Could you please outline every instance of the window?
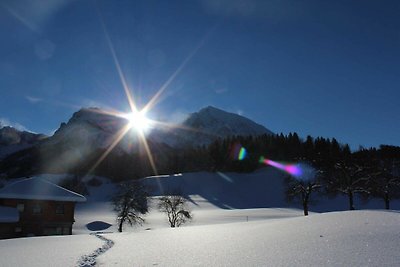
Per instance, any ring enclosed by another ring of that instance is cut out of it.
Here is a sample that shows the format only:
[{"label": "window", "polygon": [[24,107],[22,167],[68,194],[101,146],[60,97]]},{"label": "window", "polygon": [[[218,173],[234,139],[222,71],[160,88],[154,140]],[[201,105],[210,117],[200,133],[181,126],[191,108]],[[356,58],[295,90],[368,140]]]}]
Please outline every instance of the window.
[{"label": "window", "polygon": [[18,203],[17,206],[18,211],[20,212],[24,212],[24,207],[25,209],[24,203]]},{"label": "window", "polygon": [[32,208],[33,215],[34,214],[40,214],[42,212],[42,208],[40,204],[34,204]]},{"label": "window", "polygon": [[18,233],[22,232],[22,228],[20,227],[15,227],[15,232]]},{"label": "window", "polygon": [[56,214],[64,214],[64,205],[62,204],[58,204],[56,207]]}]

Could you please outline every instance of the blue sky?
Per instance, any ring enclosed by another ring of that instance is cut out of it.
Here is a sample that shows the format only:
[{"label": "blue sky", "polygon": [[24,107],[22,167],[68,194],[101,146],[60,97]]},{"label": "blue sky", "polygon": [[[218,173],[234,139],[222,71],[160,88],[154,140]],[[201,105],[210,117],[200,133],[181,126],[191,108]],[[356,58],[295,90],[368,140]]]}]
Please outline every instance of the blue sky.
[{"label": "blue sky", "polygon": [[313,136],[335,137],[340,141],[350,143],[354,149],[361,145],[368,147],[383,144],[400,145],[400,1],[360,1],[230,0],[132,1],[56,0],[3,0],[0,4],[0,119],[3,123],[22,126],[32,131],[49,134],[81,107],[96,106],[128,111],[128,105],[103,28],[104,24],[128,83],[139,105],[144,105],[181,66],[180,70],[164,92],[160,101],[148,115],[158,119],[179,120],[184,115],[209,105],[244,115],[275,132],[297,132],[303,137],[309,134]]}]

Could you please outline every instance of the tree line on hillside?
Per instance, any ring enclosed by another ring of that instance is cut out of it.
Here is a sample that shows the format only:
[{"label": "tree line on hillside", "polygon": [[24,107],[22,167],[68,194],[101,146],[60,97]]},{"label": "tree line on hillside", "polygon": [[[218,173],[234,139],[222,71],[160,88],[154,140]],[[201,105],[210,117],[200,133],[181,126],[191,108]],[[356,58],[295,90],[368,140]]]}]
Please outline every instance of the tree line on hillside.
[{"label": "tree line on hillside", "polygon": [[[386,210],[390,208],[390,200],[400,198],[400,147],[383,145],[378,148],[365,149],[361,147],[356,151],[352,152],[348,144],[341,144],[334,138],[313,138],[309,136],[303,141],[295,132],[287,135],[264,135],[256,137],[234,137],[218,140],[206,147],[185,151],[181,159],[178,158],[169,173],[201,170],[235,172],[251,172],[261,167],[265,167],[264,163],[259,161],[261,157],[280,162],[305,163],[315,170],[313,177],[300,177],[288,176],[286,183],[288,200],[292,200],[299,196],[307,215],[311,192],[316,191],[320,194],[332,196],[343,193],[348,199],[349,210],[354,209],[354,199],[357,194],[366,200],[371,197],[383,199]],[[247,156],[239,160],[236,154],[232,153],[237,146],[246,148]]]},{"label": "tree line on hillside", "polygon": [[334,157],[320,158],[314,161],[316,172],[314,176],[307,179],[292,177],[287,177],[286,181],[287,189],[287,196],[289,201],[296,199],[302,203],[304,211],[304,215],[308,215],[308,207],[311,194],[325,194],[329,196],[333,196],[341,194],[347,197],[349,210],[355,210],[354,199],[357,194],[366,201],[370,198],[379,198],[383,200],[385,209],[390,209],[390,204],[391,200],[400,198],[400,147],[382,145],[379,149],[375,148],[366,149],[362,148],[352,153],[346,152],[340,156]]}]

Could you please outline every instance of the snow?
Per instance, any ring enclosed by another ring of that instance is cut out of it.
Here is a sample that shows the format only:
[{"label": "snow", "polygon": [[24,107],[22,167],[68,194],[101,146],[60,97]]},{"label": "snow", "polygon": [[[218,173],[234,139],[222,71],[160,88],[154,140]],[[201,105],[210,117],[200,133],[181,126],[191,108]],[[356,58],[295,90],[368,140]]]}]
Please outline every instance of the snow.
[{"label": "snow", "polygon": [[[0,266],[79,266],[88,255],[101,266],[268,266],[396,266],[400,259],[398,248],[400,240],[400,216],[399,212],[371,211],[346,211],[318,214],[313,214],[307,217],[301,217],[271,220],[267,218],[255,221],[240,221],[232,216],[230,223],[189,226],[178,228],[159,228],[148,230],[141,228],[131,232],[98,234],[105,239],[100,240],[91,235],[62,236],[58,237],[40,237],[6,240],[0,241]],[[258,208],[252,212],[257,213]]]},{"label": "snow", "polygon": [[79,148],[79,144],[86,146],[94,146],[102,148],[106,148],[112,143],[112,136],[116,133],[123,127],[122,118],[107,114],[100,109],[94,108],[89,108],[87,109],[82,109],[75,113],[73,115],[67,124],[62,125],[49,140],[49,144],[62,142],[63,143],[68,143]]},{"label": "snow", "polygon": [[225,137],[231,135],[251,135],[274,134],[263,126],[254,122],[249,119],[234,113],[227,112],[223,110],[210,106],[207,107],[202,109],[198,112],[191,114],[189,118],[183,123],[183,126],[194,127],[201,131],[221,137]]},{"label": "snow", "polygon": [[282,173],[272,168],[266,168],[257,172],[244,174],[232,173],[215,173],[207,172],[187,173],[177,176],[173,175],[169,176],[155,176],[147,178],[143,181],[151,188],[151,193],[156,196],[171,191],[178,189],[192,202],[196,205],[201,204],[192,199],[192,196],[199,196],[206,200],[213,205],[225,209],[231,209],[279,207],[284,208],[289,207],[285,200],[283,184],[283,177]]},{"label": "snow", "polygon": [[266,266],[396,266],[400,260],[400,255],[398,251],[400,223],[400,214],[393,212],[371,211],[353,211],[321,214],[304,217],[271,221],[267,220],[225,224],[187,227],[172,229],[160,229],[136,233],[106,234],[105,237],[114,241],[115,245],[109,252],[99,256],[98,261],[101,266],[117,265],[122,266]]},{"label": "snow", "polygon": [[63,236],[41,237],[23,238],[4,240],[0,240],[0,266],[5,267],[25,266],[36,267],[50,266],[54,267],[75,266],[80,259],[82,255],[90,254],[98,247],[102,246],[103,242],[94,236],[88,235],[78,235],[76,236]]},{"label": "snow", "polygon": [[[267,167],[256,171],[252,173],[214,173],[208,172],[186,173],[179,175],[166,175],[149,177],[144,180],[152,189],[151,193],[155,196],[160,195],[164,192],[172,191],[178,188],[190,200],[195,207],[204,203],[224,209],[241,209],[264,208],[302,208],[301,203],[287,203],[285,196],[285,186],[284,182],[285,176],[281,171],[271,167]],[[347,197],[340,195],[334,197],[330,197],[323,195],[312,194],[310,206],[310,210],[316,212],[339,211],[348,209],[348,202]],[[384,205],[383,201],[379,199],[372,199],[366,202],[356,196],[354,200],[356,209],[382,209]],[[390,206],[394,209],[400,209],[400,200],[392,200]],[[198,196],[206,202],[198,202],[192,196]]]},{"label": "snow", "polygon": [[[250,174],[225,173],[223,174],[202,172],[160,176],[145,178],[146,183],[154,187],[150,213],[144,217],[147,222],[141,227],[124,226],[124,233],[117,233],[116,215],[112,210],[110,199],[117,186],[104,178],[96,177],[102,181],[102,186],[88,186],[89,194],[86,203],[77,203],[72,236],[26,238],[0,241],[0,266],[92,266],[96,263],[101,266],[299,266],[396,266],[400,259],[398,248],[400,241],[400,213],[395,211],[362,210],[321,213],[312,212],[306,217],[302,216],[302,210],[286,203],[282,195],[283,191],[282,176],[269,167]],[[173,189],[179,186],[190,201],[188,206],[193,210],[194,220],[178,228],[169,228],[165,215],[156,210],[157,199],[163,189]],[[340,209],[346,209],[346,205],[341,206],[343,198],[321,199],[319,203],[311,205],[312,211],[327,210],[338,205]],[[370,208],[377,204],[382,208],[383,204],[379,201],[363,205],[358,201],[358,207]],[[399,207],[398,202],[393,202],[393,207]],[[52,181],[59,179],[54,176]]]},{"label": "snow", "polygon": [[[264,127],[244,117],[212,107],[208,107],[192,114],[183,122],[175,128],[170,128],[154,129],[149,133],[148,138],[149,142],[164,143],[173,147],[178,147],[188,145],[201,145],[209,143],[215,140],[219,137],[224,137],[234,135],[251,135],[274,134]],[[127,120],[119,116],[115,116],[104,110],[96,108],[84,108],[73,114],[72,118],[67,123],[62,125],[44,144],[44,146],[53,146],[57,144],[61,144],[66,147],[71,147],[75,154],[74,157],[89,155],[91,151],[97,148],[107,149],[114,140],[116,134],[127,124]],[[129,153],[135,150],[136,146],[130,148],[129,144],[138,142],[137,134],[133,131],[129,131],[126,135],[130,138],[123,138],[115,149],[118,152],[123,151]],[[190,131],[179,129],[181,128],[186,129],[190,128]]]},{"label": "snow", "polygon": [[19,220],[19,211],[15,208],[10,207],[0,206],[0,222],[5,223],[9,223],[18,222]]},{"label": "snow", "polygon": [[114,241],[111,240],[106,238],[99,233],[95,233],[94,235],[101,240],[105,242],[102,247],[99,248],[92,252],[91,254],[82,256],[78,262],[78,266],[82,267],[95,266],[97,263],[97,257],[106,252],[114,245]]},{"label": "snow", "polygon": [[150,135],[150,138],[158,142],[163,142],[174,147],[188,146],[186,145],[196,146],[208,144],[214,141],[218,138],[241,135],[242,136],[246,136],[250,135],[255,136],[266,134],[274,134],[262,125],[256,123],[245,117],[210,106],[202,109],[198,112],[193,113],[175,129],[168,131],[156,131]]},{"label": "snow", "polygon": [[78,202],[82,202],[87,201],[85,197],[81,195],[61,187],[57,185],[43,179],[39,177],[30,178],[18,181],[7,186],[0,190],[0,198],[9,199],[19,199],[42,200],[65,201]]}]

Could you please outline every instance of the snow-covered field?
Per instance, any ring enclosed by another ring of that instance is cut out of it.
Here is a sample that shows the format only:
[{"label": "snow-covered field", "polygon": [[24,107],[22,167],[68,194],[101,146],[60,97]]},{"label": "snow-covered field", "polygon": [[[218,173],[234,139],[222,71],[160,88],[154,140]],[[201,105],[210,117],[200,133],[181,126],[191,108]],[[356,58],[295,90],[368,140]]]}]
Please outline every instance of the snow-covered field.
[{"label": "snow-covered field", "polygon": [[[150,178],[145,181],[155,188],[153,194],[158,195],[161,190],[173,189],[178,186],[190,200],[190,207],[193,211],[194,217],[193,221],[179,228],[169,228],[165,216],[153,208],[146,218],[146,223],[140,227],[124,227],[124,233],[118,233],[115,218],[109,198],[115,191],[115,185],[104,179],[102,186],[89,188],[90,194],[86,203],[77,204],[73,236],[21,238],[12,240],[0,240],[0,266],[83,266],[95,263],[99,266],[291,266],[311,265],[316,266],[396,266],[400,259],[398,248],[400,244],[400,213],[395,211],[367,210],[315,213],[320,211],[329,210],[332,206],[342,210],[346,209],[346,201],[342,198],[320,200],[317,205],[311,207],[312,213],[307,217],[302,216],[302,210],[288,204],[284,201],[282,181],[278,174],[270,169],[248,174],[196,173]],[[365,205],[358,201],[356,207],[373,208],[383,205],[379,200]],[[102,230],[101,237],[90,234]],[[48,176],[50,180],[57,181],[58,177]],[[152,207],[158,198],[154,197]],[[398,201],[391,206],[398,207]]]},{"label": "snow-covered field", "polygon": [[97,248],[102,246],[103,242],[94,236],[90,235],[75,235],[71,236],[63,236],[41,237],[24,238],[4,240],[0,240],[0,266],[5,267],[28,266],[35,267],[52,266],[56,267],[67,266],[76,266],[76,264],[82,255],[89,254]]},{"label": "snow-covered field", "polygon": [[99,257],[98,261],[101,266],[119,265],[124,266],[327,266],[397,266],[400,261],[400,255],[398,249],[400,242],[400,214],[393,212],[369,211],[354,211],[352,212],[336,212],[295,218],[270,221],[266,220],[225,224],[187,227],[178,229],[160,229],[137,233],[107,234],[106,237],[115,241],[115,246],[108,252]]}]

